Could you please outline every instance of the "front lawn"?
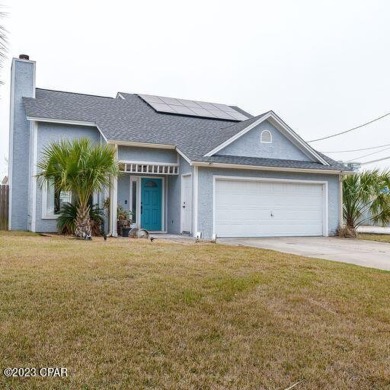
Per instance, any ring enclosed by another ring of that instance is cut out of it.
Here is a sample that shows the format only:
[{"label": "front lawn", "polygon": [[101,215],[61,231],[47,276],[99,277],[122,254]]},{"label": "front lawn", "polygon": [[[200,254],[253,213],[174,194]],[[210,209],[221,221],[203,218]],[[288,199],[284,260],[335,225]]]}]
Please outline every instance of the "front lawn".
[{"label": "front lawn", "polygon": [[16,234],[1,232],[0,237],[0,367],[66,367],[69,375],[65,378],[10,378],[0,375],[0,389],[285,389],[300,382],[293,390],[314,389],[390,389],[390,273],[351,265],[312,259],[260,249],[188,242],[184,243],[119,239],[80,241],[67,238]]}]

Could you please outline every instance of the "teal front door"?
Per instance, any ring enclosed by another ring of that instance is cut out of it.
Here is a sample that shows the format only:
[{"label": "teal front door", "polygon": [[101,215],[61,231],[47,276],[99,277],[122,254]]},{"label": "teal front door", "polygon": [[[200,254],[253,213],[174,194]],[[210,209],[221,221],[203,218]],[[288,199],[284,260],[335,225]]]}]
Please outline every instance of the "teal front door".
[{"label": "teal front door", "polygon": [[152,178],[141,178],[141,228],[150,231],[162,231],[162,179]]}]

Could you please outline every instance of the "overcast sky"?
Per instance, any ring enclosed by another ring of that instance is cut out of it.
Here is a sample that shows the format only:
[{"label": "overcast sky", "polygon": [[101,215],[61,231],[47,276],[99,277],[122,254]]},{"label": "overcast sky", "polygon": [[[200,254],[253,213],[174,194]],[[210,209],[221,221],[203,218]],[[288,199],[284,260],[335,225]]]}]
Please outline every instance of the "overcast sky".
[{"label": "overcast sky", "polygon": [[[9,57],[1,72],[1,77],[5,84],[0,90],[0,176],[6,173],[4,158],[8,154],[9,83],[11,58],[25,52],[37,63],[37,87],[111,96],[118,91],[152,94],[238,105],[255,115],[272,109],[306,140],[310,140],[348,129],[390,112],[390,0],[267,1],[191,0],[172,1],[68,0],[63,2],[50,0],[1,0],[9,17],[3,23],[9,31]],[[390,144],[390,116],[372,125],[339,137],[311,144],[320,151],[348,150]],[[369,150],[352,153],[328,154],[335,159],[351,160],[378,150]],[[365,161],[390,156],[390,149],[359,159]],[[366,166],[390,167],[390,160]]]}]

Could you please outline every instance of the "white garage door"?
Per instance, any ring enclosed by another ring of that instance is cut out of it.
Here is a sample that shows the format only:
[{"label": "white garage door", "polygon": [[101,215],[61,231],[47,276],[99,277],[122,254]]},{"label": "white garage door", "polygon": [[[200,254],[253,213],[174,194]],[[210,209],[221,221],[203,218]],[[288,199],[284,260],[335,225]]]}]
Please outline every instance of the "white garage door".
[{"label": "white garage door", "polygon": [[215,183],[215,233],[220,237],[251,237],[274,236],[323,236],[324,200],[323,191],[325,191],[323,184],[310,184],[294,182],[246,181],[234,179],[217,179]]}]

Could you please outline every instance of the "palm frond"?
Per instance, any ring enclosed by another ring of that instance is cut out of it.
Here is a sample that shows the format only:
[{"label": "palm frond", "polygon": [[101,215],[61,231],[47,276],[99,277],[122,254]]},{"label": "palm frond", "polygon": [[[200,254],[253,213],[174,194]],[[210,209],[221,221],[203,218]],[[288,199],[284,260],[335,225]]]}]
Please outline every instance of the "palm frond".
[{"label": "palm frond", "polygon": [[368,171],[346,177],[343,182],[343,214],[347,225],[354,229],[370,221],[384,225],[390,223],[390,196],[389,192],[390,186],[390,171],[386,170],[382,171],[376,170]]},{"label": "palm frond", "polygon": [[44,148],[41,159],[38,164],[38,172],[37,177],[41,188],[47,180],[53,183],[56,191],[70,191],[76,196],[78,204],[78,219],[76,219],[76,224],[80,229],[75,228],[78,235],[78,230],[83,229],[89,231],[89,200],[94,193],[100,192],[105,188],[109,188],[111,184],[111,177],[118,175],[119,171],[118,163],[116,157],[115,149],[109,145],[92,144],[91,140],[84,138],[74,140],[63,140],[59,142],[53,143]]},{"label": "palm frond", "polygon": [[[57,220],[57,228],[60,233],[65,234],[74,234],[76,228],[76,224],[78,205],[69,203],[63,203],[60,213]],[[99,208],[97,204],[90,206],[89,213],[92,224],[93,235],[100,235],[101,231],[101,226],[103,222],[103,210]]]},{"label": "palm frond", "polygon": [[86,202],[93,193],[101,191],[106,187],[110,187],[110,177],[119,174],[118,165],[115,158],[115,151],[110,145],[92,145],[91,141],[85,138],[73,141],[65,140],[51,144],[44,148],[41,161],[38,164],[39,173],[37,174],[41,187],[46,180],[52,180],[57,188],[64,191],[72,191],[78,196],[81,202]]}]

